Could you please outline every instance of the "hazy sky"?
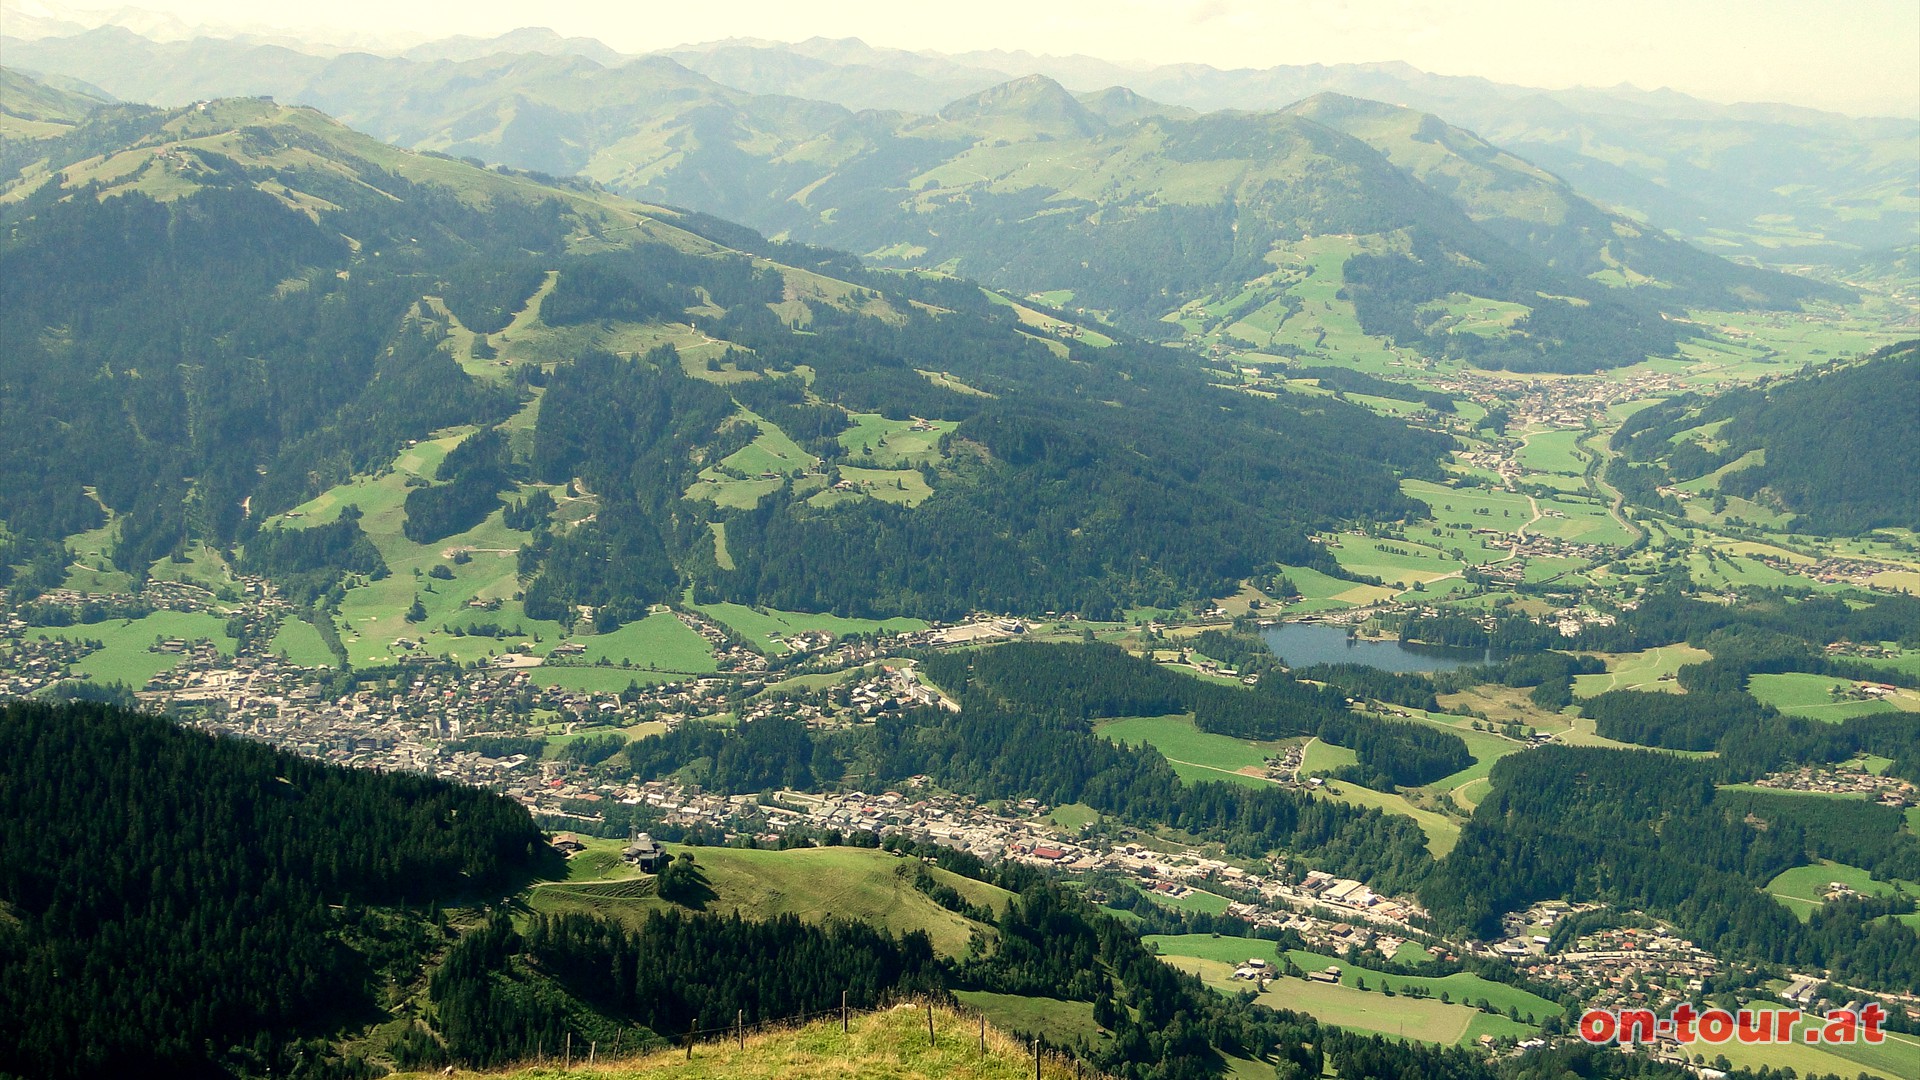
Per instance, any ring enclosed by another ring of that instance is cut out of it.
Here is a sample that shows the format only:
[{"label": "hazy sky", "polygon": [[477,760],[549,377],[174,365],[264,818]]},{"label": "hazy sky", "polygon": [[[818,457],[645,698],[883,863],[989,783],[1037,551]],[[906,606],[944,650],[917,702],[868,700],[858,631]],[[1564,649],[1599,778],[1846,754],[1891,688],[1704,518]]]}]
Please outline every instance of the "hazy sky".
[{"label": "hazy sky", "polygon": [[134,6],[169,11],[189,21],[337,27],[441,36],[452,33],[491,34],[526,25],[547,25],[565,34],[597,37],[622,50],[641,51],[732,36],[798,40],[815,35],[860,37],[872,44],[946,51],[998,48],[1157,63],[1196,61],[1224,67],[1401,60],[1430,71],[1547,87],[1632,83],[1646,89],[1667,86],[1716,101],[1782,101],[1856,113],[1920,115],[1920,3],[1915,0],[1193,0],[978,0],[941,4],[900,0],[559,0],[538,5],[512,0],[331,0],[326,5],[264,0],[134,0]]}]

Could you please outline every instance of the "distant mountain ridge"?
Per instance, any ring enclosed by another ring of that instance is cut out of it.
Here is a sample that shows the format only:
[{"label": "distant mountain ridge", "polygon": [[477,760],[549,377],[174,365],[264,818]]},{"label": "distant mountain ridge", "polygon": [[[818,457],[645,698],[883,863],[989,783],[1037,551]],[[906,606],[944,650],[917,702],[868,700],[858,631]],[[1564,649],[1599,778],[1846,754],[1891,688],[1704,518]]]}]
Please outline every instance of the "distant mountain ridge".
[{"label": "distant mountain ridge", "polygon": [[[116,29],[38,47],[129,96],[261,93],[312,103],[393,142],[558,174],[581,172],[621,192],[739,220],[765,232],[862,253],[891,265],[944,266],[1018,292],[1060,291],[1146,335],[1186,333],[1165,320],[1193,304],[1236,298],[1292,257],[1283,249],[1311,236],[1348,236],[1375,261],[1375,275],[1349,296],[1367,333],[1496,366],[1590,371],[1670,350],[1673,337],[1653,313],[1659,309],[1791,305],[1832,288],[1734,267],[1593,206],[1536,168],[1449,128],[1449,168],[1394,168],[1376,148],[1300,115],[1172,110],[1121,88],[1090,96],[1106,116],[1045,76],[1023,76],[949,103],[936,115],[848,110],[829,103],[731,90],[661,55],[607,67],[582,55],[523,53],[431,62],[349,55],[326,60],[274,48],[208,41],[161,47]],[[1468,334],[1433,329],[1439,305],[1457,308],[1475,296],[1502,306],[1500,320]],[[1554,204],[1555,224],[1513,204],[1520,188]],[[1441,262],[1410,254],[1425,244]]]},{"label": "distant mountain ridge", "polygon": [[[1140,98],[1131,119],[1147,108],[1271,110],[1329,91],[1433,113],[1563,177],[1583,193],[1659,230],[1671,230],[1712,251],[1780,264],[1841,263],[1920,228],[1920,192],[1911,167],[1920,157],[1920,120],[1852,117],[1783,104],[1718,105],[1669,90],[1644,91],[1629,87],[1540,90],[1471,77],[1431,75],[1404,63],[1313,65],[1225,71],[1196,63],[1134,69],[1087,57],[986,51],[948,56],[869,46],[860,40],[815,38],[796,43],[733,39],[656,52],[727,87],[758,95],[798,97],[858,109],[932,114],[955,100],[1028,75],[1046,75],[1081,97],[1124,86]],[[350,55],[341,46],[267,36],[172,41],[165,49],[128,51],[127,29],[111,25],[79,34],[63,23],[9,42],[9,63],[98,81],[118,96],[160,104],[237,93],[267,93],[320,106],[365,126],[380,126],[321,96],[305,96],[308,81],[321,80],[321,66],[292,59],[286,52],[319,59]],[[476,60],[519,53],[581,56],[614,68],[632,59],[590,38],[563,38],[549,29],[525,28],[491,38],[453,37],[408,49],[407,58]],[[220,79],[221,71],[250,71],[250,80]]]},{"label": "distant mountain ridge", "polygon": [[[1372,99],[1438,115],[1565,177],[1584,193],[1718,250],[1775,262],[1844,260],[1847,251],[1883,247],[1887,233],[1920,229],[1920,191],[1913,183],[1913,163],[1920,158],[1920,119],[1860,118],[1783,104],[1716,104],[1667,89],[1648,91],[1629,86],[1548,90],[1502,84],[1478,77],[1434,75],[1400,62],[1223,70],[1199,63],[1132,68],[1089,57],[994,51],[945,55],[872,47],[856,39],[813,39],[792,44],[724,42],[677,47],[665,53],[723,83],[762,93],[798,93],[865,109],[889,100],[897,107],[929,112],[939,102],[1014,77],[1043,73],[1081,94],[1120,84],[1151,100],[1200,111],[1281,109],[1322,92]],[[780,60],[799,57],[814,64],[804,81],[783,79]]]}]

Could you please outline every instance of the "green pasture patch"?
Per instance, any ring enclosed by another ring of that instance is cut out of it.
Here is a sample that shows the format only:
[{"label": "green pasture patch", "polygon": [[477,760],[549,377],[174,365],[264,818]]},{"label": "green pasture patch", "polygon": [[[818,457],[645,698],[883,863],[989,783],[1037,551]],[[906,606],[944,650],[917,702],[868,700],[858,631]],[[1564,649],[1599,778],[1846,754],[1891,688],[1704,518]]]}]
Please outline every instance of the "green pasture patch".
[{"label": "green pasture patch", "polygon": [[911,467],[940,459],[938,445],[941,438],[958,426],[956,421],[903,419],[894,421],[877,413],[851,413],[853,425],[837,437],[855,464],[877,468]]},{"label": "green pasture patch", "polygon": [[758,608],[732,603],[698,605],[698,610],[753,642],[764,652],[777,655],[786,648],[776,637],[783,639],[800,632],[825,631],[838,637],[856,633],[900,633],[927,629],[924,620],[896,617],[881,620],[849,618],[832,615],[785,611],[769,608]]},{"label": "green pasture patch", "polygon": [[1526,434],[1516,457],[1523,468],[1537,473],[1555,473],[1576,476],[1583,475],[1587,465],[1587,454],[1577,446],[1578,442],[1585,434],[1584,430],[1568,429],[1557,429]]},{"label": "green pasture patch", "polygon": [[334,667],[336,658],[312,624],[290,615],[283,619],[268,647],[268,652],[285,656],[289,662],[303,666],[320,667]]},{"label": "green pasture patch", "polygon": [[101,684],[121,683],[134,690],[141,689],[156,676],[178,665],[186,657],[181,653],[152,651],[157,641],[178,640],[190,643],[203,639],[211,640],[222,653],[233,656],[236,642],[227,635],[225,620],[215,615],[199,612],[157,611],[138,619],[121,619],[63,627],[37,628],[28,633],[45,640],[98,641],[104,646],[70,665],[73,673]]},{"label": "green pasture patch", "polygon": [[1823,860],[1814,863],[1785,870],[1766,884],[1765,890],[1793,911],[1804,921],[1810,917],[1813,910],[1824,903],[1827,893],[1837,884],[1864,895],[1885,896],[1903,892],[1908,895],[1920,895],[1920,882],[1875,880],[1864,868]]},{"label": "green pasture patch", "polygon": [[1706,651],[1684,643],[1654,648],[1635,653],[1608,653],[1592,654],[1607,664],[1607,672],[1590,675],[1575,675],[1574,692],[1577,697],[1592,697],[1615,689],[1685,693],[1674,677],[1681,666],[1708,661],[1712,655]]},{"label": "green pasture patch", "polygon": [[1264,764],[1267,758],[1281,753],[1287,742],[1255,742],[1197,730],[1190,715],[1124,718],[1103,722],[1096,729],[1098,734],[1127,746],[1151,745],[1172,763],[1185,780],[1237,782],[1252,786],[1265,785]]},{"label": "green pasture patch", "polygon": [[705,674],[715,671],[715,660],[711,647],[701,635],[669,611],[655,611],[638,621],[626,624],[609,633],[574,637],[573,642],[585,646],[586,651],[568,660],[568,664],[591,665],[623,665],[670,673]]}]

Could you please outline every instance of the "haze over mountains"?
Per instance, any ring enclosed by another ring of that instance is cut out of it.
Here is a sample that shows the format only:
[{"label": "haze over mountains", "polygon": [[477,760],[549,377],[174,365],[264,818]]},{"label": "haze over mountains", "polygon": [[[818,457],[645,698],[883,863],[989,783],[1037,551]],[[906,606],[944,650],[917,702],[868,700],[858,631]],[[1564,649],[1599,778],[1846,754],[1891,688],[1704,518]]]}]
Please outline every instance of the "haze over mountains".
[{"label": "haze over mountains", "polygon": [[[1920,217],[1920,195],[1910,168],[1918,135],[1911,119],[1859,119],[1782,105],[1717,105],[1674,92],[1619,88],[1543,91],[1475,78],[1431,75],[1401,63],[1322,65],[1225,71],[1193,63],[1136,70],[1088,57],[992,52],[948,56],[872,47],[854,39],[814,39],[802,42],[727,41],[662,50],[646,68],[658,78],[685,68],[734,90],[830,103],[849,110],[879,109],[925,114],[1014,78],[1045,74],[1078,95],[1125,87],[1140,99],[1133,111],[1279,110],[1323,91],[1381,101],[1435,114],[1567,180],[1585,195],[1714,250],[1788,264],[1838,260],[1909,234]],[[159,104],[238,93],[269,93],[286,102],[313,105],[387,137],[428,146],[421,95],[444,79],[498,78],[506,56],[551,58],[499,90],[535,106],[525,122],[568,119],[586,102],[539,87],[541,75],[606,83],[592,67],[618,67],[626,58],[597,41],[528,28],[491,39],[451,38],[391,54],[387,60],[277,38],[187,39],[156,43],[115,25],[61,38],[44,35],[59,26],[35,26],[8,44],[10,65],[86,79],[123,98]],[[629,133],[601,130],[572,136],[579,152],[536,162],[509,141],[502,161],[551,171]],[[353,100],[344,85],[370,77],[388,93],[378,110]],[[436,76],[408,66],[443,61],[486,61],[486,66]],[[468,144],[479,133],[456,127],[443,141]],[[673,79],[678,93],[701,93]]]},{"label": "haze over mountains", "polygon": [[[1771,1047],[1736,1042],[1631,1055],[1580,1038],[1584,1010],[1778,1003],[1814,1016],[1876,1000],[1901,1040],[1794,1046],[1794,1076],[1920,1077],[1920,814],[1920,269],[1920,125],[1622,89],[1545,92],[1379,64],[1229,71],[999,52],[916,54],[845,39],[716,42],[639,56],[545,30],[356,44],[33,6],[6,11],[0,85],[0,1075],[344,1079],[593,1063],[672,1045],[678,1075],[795,1076],[803,1043],[823,1075],[1225,1078],[1698,1080],[1779,1080]],[[752,1026],[831,1018],[756,1047]],[[1032,1039],[988,1054],[989,1022]]]}]

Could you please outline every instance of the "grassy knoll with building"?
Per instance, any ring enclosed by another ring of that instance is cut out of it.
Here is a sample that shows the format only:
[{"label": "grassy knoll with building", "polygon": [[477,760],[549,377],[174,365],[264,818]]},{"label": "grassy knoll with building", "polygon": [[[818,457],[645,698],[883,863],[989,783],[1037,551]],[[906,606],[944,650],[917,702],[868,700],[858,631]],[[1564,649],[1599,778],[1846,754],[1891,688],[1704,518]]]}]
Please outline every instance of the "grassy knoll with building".
[{"label": "grassy knoll with building", "polygon": [[[913,886],[915,861],[877,849],[842,847],[756,850],[668,845],[669,854],[692,853],[705,885],[679,901],[680,906],[765,919],[788,913],[812,923],[843,916],[900,933],[926,931],[937,950],[952,957],[963,954],[973,933],[992,931],[940,906]],[[647,913],[670,905],[655,892],[652,878],[628,866],[619,859],[625,841],[588,839],[587,849],[569,859],[567,880],[536,885],[525,894],[528,906],[537,912],[587,911],[627,921],[643,920]],[[988,884],[930,867],[936,882],[952,887],[972,903],[1002,910],[1012,895]]]},{"label": "grassy knoll with building", "polygon": [[1835,723],[1857,716],[1896,711],[1920,711],[1920,692],[1905,690],[1881,691],[1882,696],[1863,695],[1851,680],[1804,673],[1758,674],[1751,678],[1748,689],[1753,696],[1786,714]]},{"label": "grassy knoll with building", "polygon": [[[1527,1038],[1538,1028],[1503,1013],[1509,1006],[1537,1020],[1560,1011],[1559,1006],[1525,992],[1464,973],[1435,978],[1392,976],[1368,969],[1352,967],[1328,956],[1295,950],[1286,955],[1304,970],[1318,973],[1333,965],[1342,970],[1338,982],[1286,977],[1272,979],[1255,1000],[1273,1008],[1303,1011],[1326,1023],[1357,1030],[1446,1045],[1471,1043],[1484,1034]],[[1168,964],[1195,975],[1225,994],[1254,988],[1232,977],[1234,970],[1249,959],[1260,958],[1277,967],[1280,957],[1273,943],[1255,939],[1194,935],[1154,936],[1143,939],[1157,946]],[[1431,997],[1409,997],[1403,990],[1411,985],[1430,990]],[[1498,1013],[1484,1011],[1476,1006],[1483,999]],[[1391,996],[1384,991],[1389,984],[1395,989]]]},{"label": "grassy knoll with building", "polygon": [[1822,905],[1835,885],[1862,895],[1883,896],[1903,892],[1909,895],[1920,895],[1920,882],[1875,880],[1866,869],[1846,864],[1823,860],[1786,870],[1767,883],[1765,890],[1804,921],[1810,918],[1814,909]]}]

